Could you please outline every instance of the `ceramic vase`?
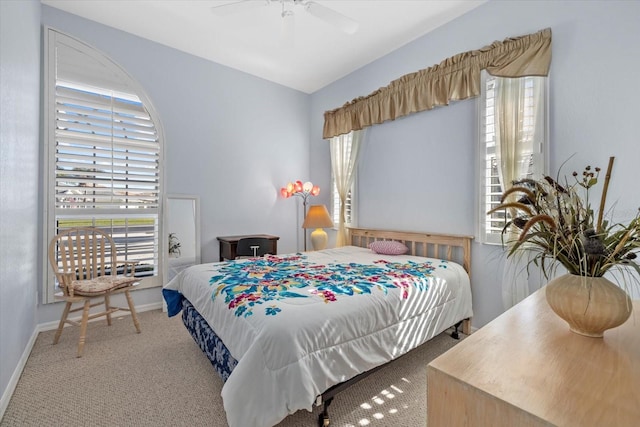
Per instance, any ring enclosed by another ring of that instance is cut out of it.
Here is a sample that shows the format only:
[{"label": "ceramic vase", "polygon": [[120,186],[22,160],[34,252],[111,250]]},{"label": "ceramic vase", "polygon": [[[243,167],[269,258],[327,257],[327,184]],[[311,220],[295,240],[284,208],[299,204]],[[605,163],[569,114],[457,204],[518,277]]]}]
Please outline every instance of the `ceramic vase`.
[{"label": "ceramic vase", "polygon": [[623,324],[630,316],[632,309],[632,301],[624,290],[604,277],[587,277],[570,274],[566,274],[550,281],[546,286],[546,298],[549,305],[556,314],[568,323],[572,332],[589,337],[602,337],[605,331]]}]

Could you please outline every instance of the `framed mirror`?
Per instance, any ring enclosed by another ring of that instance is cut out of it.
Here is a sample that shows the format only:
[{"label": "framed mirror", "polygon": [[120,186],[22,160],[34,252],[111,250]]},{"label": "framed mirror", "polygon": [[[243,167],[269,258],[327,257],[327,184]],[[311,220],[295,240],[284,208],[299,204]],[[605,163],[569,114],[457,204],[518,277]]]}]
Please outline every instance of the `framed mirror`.
[{"label": "framed mirror", "polygon": [[182,270],[192,265],[199,264],[201,260],[200,231],[200,214],[199,197],[195,195],[169,194],[166,200],[166,208],[165,227],[166,233],[165,257],[167,269],[165,283],[169,281]]}]

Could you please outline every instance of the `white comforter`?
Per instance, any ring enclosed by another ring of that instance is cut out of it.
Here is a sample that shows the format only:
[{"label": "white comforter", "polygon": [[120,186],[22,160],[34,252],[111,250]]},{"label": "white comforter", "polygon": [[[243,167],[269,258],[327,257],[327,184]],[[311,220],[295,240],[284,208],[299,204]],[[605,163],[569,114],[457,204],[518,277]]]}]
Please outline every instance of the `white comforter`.
[{"label": "white comforter", "polygon": [[[184,270],[165,286],[182,293],[195,307],[225,344],[238,363],[222,388],[222,398],[230,427],[271,427],[298,409],[311,410],[316,397],[332,386],[398,357],[440,333],[453,324],[472,315],[469,277],[460,264],[420,257],[378,255],[367,249],[349,246],[340,248],[304,253],[301,260],[288,255],[277,256],[255,268],[248,268],[252,260],[197,265]],[[366,279],[342,282],[345,273],[352,271],[365,271]],[[288,279],[272,269],[277,263],[289,271]],[[254,287],[242,286],[244,276]],[[401,269],[391,274],[391,265]],[[418,279],[418,273],[426,275]]]}]

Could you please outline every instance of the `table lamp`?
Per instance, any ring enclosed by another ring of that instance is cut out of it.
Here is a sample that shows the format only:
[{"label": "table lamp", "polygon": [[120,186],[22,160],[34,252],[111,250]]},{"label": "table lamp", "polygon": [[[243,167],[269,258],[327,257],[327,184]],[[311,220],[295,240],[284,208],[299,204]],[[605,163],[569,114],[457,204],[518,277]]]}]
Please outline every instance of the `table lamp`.
[{"label": "table lamp", "polygon": [[311,205],[302,225],[303,229],[316,228],[311,234],[311,239],[313,250],[321,250],[326,248],[328,240],[327,234],[322,228],[333,227],[333,223],[325,206],[323,205]]}]

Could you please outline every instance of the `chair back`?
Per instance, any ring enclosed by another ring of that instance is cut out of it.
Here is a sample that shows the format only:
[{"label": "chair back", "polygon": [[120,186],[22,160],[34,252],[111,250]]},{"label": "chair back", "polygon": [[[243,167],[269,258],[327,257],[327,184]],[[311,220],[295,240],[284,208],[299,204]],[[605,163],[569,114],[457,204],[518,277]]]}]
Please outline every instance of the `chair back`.
[{"label": "chair back", "polygon": [[117,267],[116,259],[117,255],[115,243],[109,234],[95,227],[82,227],[68,229],[61,232],[53,238],[49,245],[48,252],[49,262],[62,289],[73,280],[86,280],[101,276],[111,275],[115,276]]},{"label": "chair back", "polygon": [[264,255],[269,252],[270,243],[269,239],[265,238],[242,238],[238,240],[236,251],[236,257],[260,257]]}]

